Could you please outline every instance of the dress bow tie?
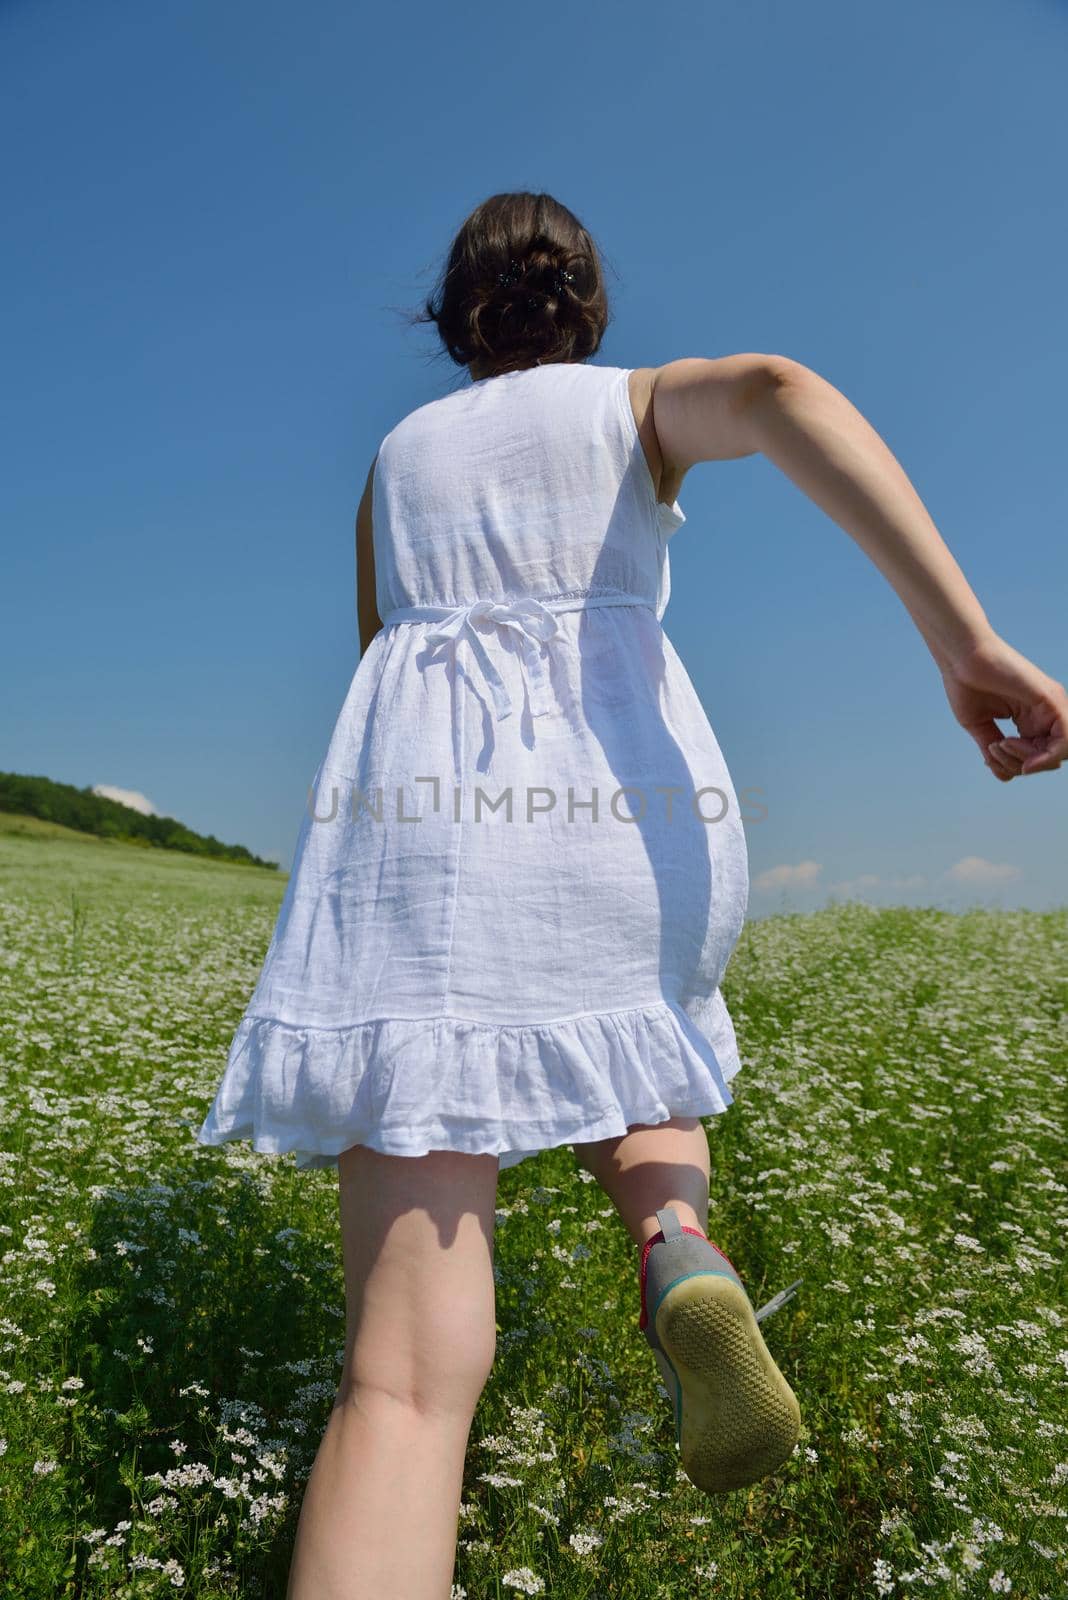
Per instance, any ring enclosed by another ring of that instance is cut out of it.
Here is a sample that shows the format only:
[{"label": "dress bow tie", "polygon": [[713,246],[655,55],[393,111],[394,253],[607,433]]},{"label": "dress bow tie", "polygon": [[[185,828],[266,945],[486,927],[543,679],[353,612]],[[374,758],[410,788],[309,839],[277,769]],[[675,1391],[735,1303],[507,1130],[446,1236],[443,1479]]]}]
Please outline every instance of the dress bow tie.
[{"label": "dress bow tie", "polygon": [[505,682],[484,646],[480,624],[510,629],[518,642],[524,667],[532,717],[552,711],[553,702],[546,658],[540,648],[558,629],[557,617],[532,596],[511,601],[479,600],[469,605],[456,607],[425,636],[428,646],[457,645],[463,637],[474,654],[491,695],[498,721],[508,717],[514,709]]}]

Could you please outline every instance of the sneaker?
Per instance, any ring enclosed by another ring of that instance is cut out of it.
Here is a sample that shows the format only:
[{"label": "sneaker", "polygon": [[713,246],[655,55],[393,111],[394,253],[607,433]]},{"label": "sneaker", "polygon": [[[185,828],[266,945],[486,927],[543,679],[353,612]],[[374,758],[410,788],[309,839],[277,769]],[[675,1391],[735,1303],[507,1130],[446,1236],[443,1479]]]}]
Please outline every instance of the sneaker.
[{"label": "sneaker", "polygon": [[675,1210],[666,1208],[656,1212],[661,1231],[644,1244],[641,1262],[641,1313],[639,1324],[653,1351],[673,1408],[682,1468],[697,1489],[712,1495],[748,1486],[775,1471],[793,1453],[798,1441],[801,1421],[798,1402],[763,1341],[758,1324],[788,1301],[803,1280],[798,1279],[755,1313],[735,1268],[723,1252],[698,1230],[681,1225]]}]

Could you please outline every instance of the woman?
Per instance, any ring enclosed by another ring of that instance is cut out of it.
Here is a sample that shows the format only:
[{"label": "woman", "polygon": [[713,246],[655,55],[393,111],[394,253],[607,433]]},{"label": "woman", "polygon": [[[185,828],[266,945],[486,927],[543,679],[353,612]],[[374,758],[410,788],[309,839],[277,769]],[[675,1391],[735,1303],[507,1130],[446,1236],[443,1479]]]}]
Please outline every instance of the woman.
[{"label": "woman", "polygon": [[[319,771],[272,943],[200,1139],[251,1138],[258,1150],[294,1150],[300,1167],[338,1166],[348,1329],[338,1396],[304,1496],[288,1600],[449,1596],[466,1441],[495,1353],[493,1240],[498,1169],[565,1143],[607,1191],[639,1250],[639,1318],[666,1381],[686,1472],[710,1494],[745,1485],[780,1466],[797,1442],[798,1404],[766,1347],[737,1270],[706,1236],[710,1150],[700,1118],[726,1110],[740,1058],[719,984],[745,918],[748,884],[745,840],[730,774],[696,693],[660,622],[671,589],[667,542],[685,518],[676,496],[694,464],[764,454],[855,540],[898,592],[935,659],[952,710],[997,782],[1057,769],[1068,754],[1068,698],[1063,687],[998,637],[895,458],[850,402],[814,372],[780,355],[744,354],[633,369],[589,365],[609,321],[600,262],[589,232],[551,196],[519,193],[491,197],[463,223],[426,316],[473,382],[410,413],[381,441],[357,516],[358,609],[363,653]],[[1004,738],[994,718],[1013,718],[1018,734]]]}]

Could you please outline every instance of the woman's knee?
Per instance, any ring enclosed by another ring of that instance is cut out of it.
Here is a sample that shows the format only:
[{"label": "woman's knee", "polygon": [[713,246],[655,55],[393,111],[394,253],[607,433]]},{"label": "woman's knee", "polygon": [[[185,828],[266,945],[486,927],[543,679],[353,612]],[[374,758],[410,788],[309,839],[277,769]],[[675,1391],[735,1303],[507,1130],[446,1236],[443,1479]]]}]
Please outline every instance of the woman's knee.
[{"label": "woman's knee", "polygon": [[491,1372],[497,1347],[493,1248],[498,1158],[441,1151],[422,1157],[393,1157],[358,1146],[339,1157],[339,1195],[347,1313],[345,1361],[338,1396],[360,1389],[380,1391],[424,1411],[472,1410]]}]

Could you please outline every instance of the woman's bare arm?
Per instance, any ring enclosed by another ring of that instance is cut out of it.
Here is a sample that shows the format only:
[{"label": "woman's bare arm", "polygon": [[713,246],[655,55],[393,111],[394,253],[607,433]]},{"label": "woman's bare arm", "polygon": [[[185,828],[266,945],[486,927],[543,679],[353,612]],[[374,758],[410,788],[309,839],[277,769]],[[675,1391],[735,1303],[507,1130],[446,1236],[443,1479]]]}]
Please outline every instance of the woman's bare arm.
[{"label": "woman's bare arm", "polygon": [[717,361],[685,360],[659,368],[653,388],[654,421],[663,452],[681,469],[701,460],[718,459],[725,439],[731,455],[762,453],[855,540],[895,588],[939,664],[994,634],[982,608],[899,463],[879,435],[843,393],[806,366],[776,355],[749,355]]},{"label": "woman's bare arm", "polygon": [[[753,353],[712,360],[690,358],[658,368],[652,386],[653,419],[665,464],[683,472],[698,461],[723,460],[761,452],[852,537],[897,591],[941,671],[953,714],[977,742],[990,769],[1000,778],[1053,769],[1068,757],[1068,693],[999,637],[900,464],[876,431],[841,392],[809,368],[781,356]],[[993,718],[1013,718],[1023,738],[1004,739]]]}]

